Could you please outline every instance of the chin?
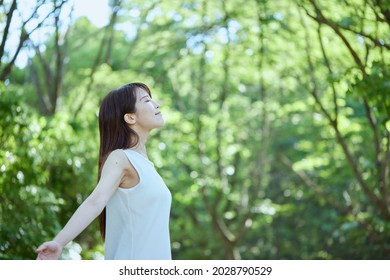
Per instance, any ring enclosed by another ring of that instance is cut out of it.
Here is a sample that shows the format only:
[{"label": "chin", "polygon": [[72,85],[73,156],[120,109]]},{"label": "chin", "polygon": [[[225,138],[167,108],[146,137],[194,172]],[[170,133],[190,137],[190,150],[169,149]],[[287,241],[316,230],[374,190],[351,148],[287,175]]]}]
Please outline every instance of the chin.
[{"label": "chin", "polygon": [[164,126],[165,124],[166,123],[162,120],[157,122],[156,122],[153,128],[160,128]]}]

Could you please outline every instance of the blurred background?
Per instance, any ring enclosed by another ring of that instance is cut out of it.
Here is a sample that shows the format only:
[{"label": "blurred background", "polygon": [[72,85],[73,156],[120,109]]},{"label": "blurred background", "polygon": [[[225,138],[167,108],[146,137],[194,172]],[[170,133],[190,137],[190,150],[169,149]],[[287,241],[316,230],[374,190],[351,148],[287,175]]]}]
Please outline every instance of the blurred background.
[{"label": "blurred background", "polygon": [[[99,142],[97,116],[100,101],[110,90],[130,82],[140,81],[150,86],[153,98],[159,102],[166,122],[165,127],[152,133],[148,143],[148,153],[173,195],[170,225],[173,259],[390,259],[390,193],[389,180],[390,156],[390,2],[383,0],[198,0],[189,1],[167,0],[143,1],[139,0],[83,1],[49,0],[0,0],[0,259],[35,259],[34,250],[41,242],[52,239],[96,185]],[[102,259],[103,245],[96,221],[67,247],[63,255],[65,259]]]}]

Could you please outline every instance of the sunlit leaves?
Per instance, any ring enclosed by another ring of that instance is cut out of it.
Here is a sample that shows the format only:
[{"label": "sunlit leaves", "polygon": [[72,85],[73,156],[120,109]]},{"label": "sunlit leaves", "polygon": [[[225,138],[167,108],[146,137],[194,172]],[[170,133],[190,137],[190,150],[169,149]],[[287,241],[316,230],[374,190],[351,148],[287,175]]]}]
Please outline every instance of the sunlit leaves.
[{"label": "sunlit leaves", "polygon": [[[222,259],[228,257],[228,249],[215,222],[218,218],[228,227],[230,236],[237,234],[241,226],[245,233],[235,248],[246,259],[303,259],[384,258],[389,256],[388,239],[389,226],[362,190],[339,138],[344,140],[364,181],[380,196],[374,136],[367,115],[367,107],[377,122],[378,141],[383,148],[378,158],[383,158],[388,143],[390,95],[389,74],[388,29],[379,8],[361,0],[341,1],[255,1],[231,0],[227,1],[158,2],[124,1],[114,31],[111,57],[108,61],[100,60],[93,70],[100,47],[105,30],[94,26],[84,17],[71,24],[68,36],[62,94],[56,114],[51,117],[40,116],[35,112],[39,106],[36,89],[32,87],[27,69],[15,69],[8,82],[12,87],[1,85],[0,170],[1,214],[8,215],[1,228],[0,248],[1,258],[33,257],[33,253],[24,249],[54,234],[93,188],[96,181],[96,163],[98,148],[97,112],[100,100],[112,89],[132,81],[143,81],[151,87],[153,98],[160,104],[166,124],[164,128],[152,132],[147,144],[149,156],[172,192],[171,231],[173,255],[175,259]],[[95,225],[79,238],[84,258],[93,258],[103,251]],[[319,11],[335,25],[348,42],[349,48],[332,27],[314,19]],[[43,48],[46,59],[53,55],[53,45],[49,40]],[[364,72],[351,54],[351,48],[365,65]],[[18,244],[22,238],[27,241],[11,252],[11,242]],[[37,230],[29,229],[26,216]],[[38,59],[32,55],[31,63],[35,65]],[[311,4],[316,2],[320,11]]]}]

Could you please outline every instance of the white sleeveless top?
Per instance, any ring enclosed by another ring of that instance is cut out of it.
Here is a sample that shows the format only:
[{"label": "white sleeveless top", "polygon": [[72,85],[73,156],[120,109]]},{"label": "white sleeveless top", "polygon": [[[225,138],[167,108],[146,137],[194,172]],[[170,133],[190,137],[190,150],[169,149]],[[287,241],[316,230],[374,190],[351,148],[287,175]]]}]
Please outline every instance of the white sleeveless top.
[{"label": "white sleeveless top", "polygon": [[155,169],[153,163],[139,153],[133,150],[123,150],[126,155],[138,174],[139,178],[139,183],[130,189],[118,188],[108,202],[106,206],[106,226],[105,249],[105,259],[110,260],[114,259],[121,260],[171,260],[171,254],[169,228],[169,221],[171,202],[171,194],[163,180]]}]

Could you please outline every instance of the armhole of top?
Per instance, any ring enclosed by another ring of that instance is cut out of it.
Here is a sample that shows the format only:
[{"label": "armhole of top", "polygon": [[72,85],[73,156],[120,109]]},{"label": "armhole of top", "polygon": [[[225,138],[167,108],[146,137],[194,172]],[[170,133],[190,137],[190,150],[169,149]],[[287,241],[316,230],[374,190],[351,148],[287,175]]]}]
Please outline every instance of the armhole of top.
[{"label": "armhole of top", "polygon": [[141,181],[141,177],[139,171],[136,166],[132,161],[130,154],[127,150],[122,150],[126,156],[129,163],[134,169],[138,177],[138,183],[132,187],[119,187],[119,189],[124,190],[130,191],[134,190],[140,185]]}]

